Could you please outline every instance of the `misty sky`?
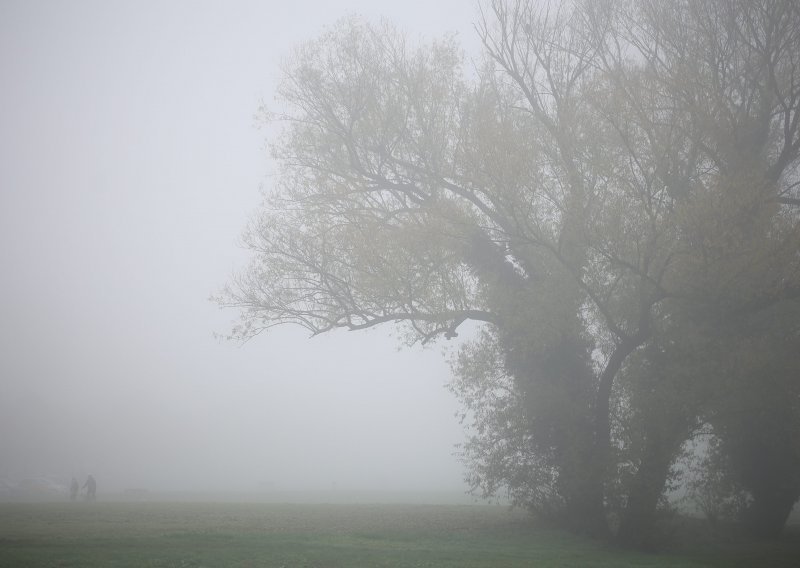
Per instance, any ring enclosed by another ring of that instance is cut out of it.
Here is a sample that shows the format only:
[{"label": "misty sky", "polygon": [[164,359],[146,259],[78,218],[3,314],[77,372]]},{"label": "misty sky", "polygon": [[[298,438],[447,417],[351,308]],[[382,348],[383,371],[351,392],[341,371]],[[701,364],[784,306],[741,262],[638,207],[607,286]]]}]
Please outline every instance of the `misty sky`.
[{"label": "misty sky", "polygon": [[340,17],[357,12],[374,21],[384,15],[413,36],[436,37],[453,30],[468,44],[473,41],[474,6],[465,0],[193,2],[0,0],[0,477],[96,475],[100,492],[135,487],[176,490],[251,490],[270,484],[277,489],[316,489],[463,490],[462,467],[452,453],[464,436],[454,415],[458,405],[445,387],[450,370],[438,349],[398,349],[387,328],[373,333],[343,333],[309,340],[305,331],[285,327],[241,345],[214,338],[214,332],[226,334],[237,313],[221,310],[208,300],[248,258],[237,242],[261,199],[259,187],[270,183],[264,136],[254,117],[262,101],[270,103],[283,61],[294,44],[314,37]]}]

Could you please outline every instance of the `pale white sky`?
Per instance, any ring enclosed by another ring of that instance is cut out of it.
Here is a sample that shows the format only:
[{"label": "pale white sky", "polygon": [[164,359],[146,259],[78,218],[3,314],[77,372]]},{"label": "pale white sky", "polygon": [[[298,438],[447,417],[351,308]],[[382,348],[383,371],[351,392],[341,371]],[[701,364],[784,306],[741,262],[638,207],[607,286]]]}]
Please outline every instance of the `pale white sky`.
[{"label": "pale white sky", "polygon": [[247,258],[236,242],[260,200],[259,185],[270,184],[263,132],[253,118],[262,100],[269,102],[280,74],[279,65],[294,44],[313,37],[341,17],[355,12],[374,20],[384,15],[413,36],[437,37],[454,30],[473,48],[475,7],[469,0],[338,1],[1,1],[0,6],[0,476],[96,474],[100,491],[132,487],[196,490],[251,490],[266,482],[280,489],[317,488],[412,490],[463,489],[462,468],[452,453],[463,435],[454,415],[458,405],[444,387],[450,371],[439,350],[397,349],[387,330],[309,339],[303,331],[286,327],[241,346],[214,339],[213,332],[226,333],[237,314],[220,310],[207,300]]}]

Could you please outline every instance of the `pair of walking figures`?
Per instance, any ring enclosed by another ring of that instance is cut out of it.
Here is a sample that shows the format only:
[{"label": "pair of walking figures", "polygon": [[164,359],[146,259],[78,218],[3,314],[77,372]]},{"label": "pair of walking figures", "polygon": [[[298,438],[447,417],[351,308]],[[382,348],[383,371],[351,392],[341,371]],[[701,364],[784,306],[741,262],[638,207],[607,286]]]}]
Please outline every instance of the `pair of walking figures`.
[{"label": "pair of walking figures", "polygon": [[[94,501],[96,498],[96,481],[92,475],[88,475],[87,479],[81,488],[85,488],[86,490],[85,500],[90,501]],[[70,486],[70,497],[71,501],[76,501],[79,491],[79,483],[73,476]]]}]

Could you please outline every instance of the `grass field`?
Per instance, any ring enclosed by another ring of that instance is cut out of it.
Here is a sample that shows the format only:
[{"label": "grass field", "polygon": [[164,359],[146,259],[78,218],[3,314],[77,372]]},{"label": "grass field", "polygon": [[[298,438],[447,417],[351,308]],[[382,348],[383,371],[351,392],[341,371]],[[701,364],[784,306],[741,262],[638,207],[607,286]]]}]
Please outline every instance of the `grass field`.
[{"label": "grass field", "polygon": [[702,535],[655,555],[629,552],[533,524],[524,514],[499,506],[465,505],[380,505],[240,503],[135,503],[0,503],[0,567],[151,567],[248,567],[323,568],[344,567],[667,567],[800,567],[800,534],[794,529],[781,541],[757,542],[702,531]]}]

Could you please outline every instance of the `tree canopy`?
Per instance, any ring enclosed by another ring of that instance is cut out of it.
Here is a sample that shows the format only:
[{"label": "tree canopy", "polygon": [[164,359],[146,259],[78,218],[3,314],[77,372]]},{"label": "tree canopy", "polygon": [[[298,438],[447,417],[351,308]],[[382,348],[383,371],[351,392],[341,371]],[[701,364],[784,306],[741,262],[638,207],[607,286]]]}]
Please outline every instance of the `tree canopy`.
[{"label": "tree canopy", "polygon": [[[485,56],[475,69],[468,68],[454,39],[415,45],[392,27],[347,18],[317,40],[296,48],[279,89],[280,111],[270,115],[284,127],[270,147],[281,172],[244,238],[254,260],[229,286],[221,302],[241,309],[242,321],[233,334],[244,339],[278,324],[299,324],[314,334],[394,323],[403,327],[410,342],[452,338],[465,321],[482,322],[480,337],[465,344],[455,366],[454,389],[471,412],[474,436],[466,451],[474,487],[488,493],[507,486],[517,501],[594,534],[609,534],[608,511],[617,503],[622,520],[617,533],[632,544],[643,544],[683,443],[704,425],[712,424],[723,437],[737,428],[720,410],[728,357],[746,343],[753,362],[746,379],[769,397],[789,392],[797,398],[796,375],[771,382],[773,356],[785,362],[800,341],[800,176],[800,6],[792,1],[681,0],[539,2],[494,0],[483,4],[475,25]],[[787,347],[771,351],[773,337],[783,337]],[[785,415],[800,415],[794,402]]]}]

